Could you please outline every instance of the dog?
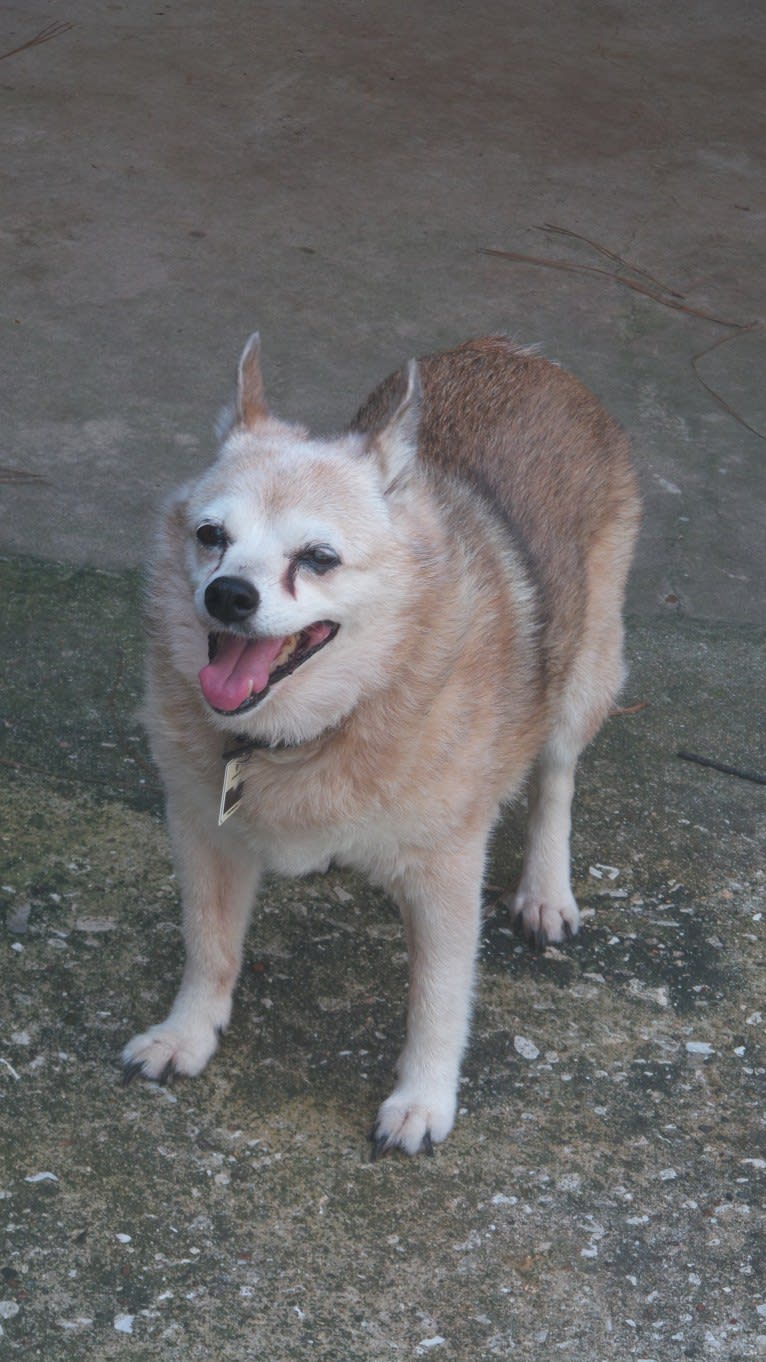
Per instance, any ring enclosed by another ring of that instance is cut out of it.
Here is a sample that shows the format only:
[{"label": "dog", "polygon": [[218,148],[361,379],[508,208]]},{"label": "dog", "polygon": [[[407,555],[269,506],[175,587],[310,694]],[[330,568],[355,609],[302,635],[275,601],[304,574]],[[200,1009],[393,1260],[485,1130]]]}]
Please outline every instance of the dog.
[{"label": "dog", "polygon": [[380,1107],[371,1134],[373,1158],[394,1149],[430,1152],[453,1128],[460,1063],[468,1035],[488,843],[502,806],[528,783],[529,835],[512,915],[537,946],[576,934],[579,914],[570,886],[569,835],[576,760],[610,711],[623,679],[622,597],[641,511],[626,436],[583,385],[553,363],[500,337],[474,340],[409,365],[380,384],[339,439],[319,439],[272,416],[265,399],[256,333],[241,354],[236,395],[216,462],[170,500],[150,572],[145,723],[166,790],[168,827],[182,896],[186,959],[181,986],[167,1019],[132,1039],[123,1052],[126,1080],[200,1074],[228,1024],[248,920],[262,874],[303,875],[335,864],[360,870],[394,897],[403,918],[410,972],[406,1034],[393,1091]]}]

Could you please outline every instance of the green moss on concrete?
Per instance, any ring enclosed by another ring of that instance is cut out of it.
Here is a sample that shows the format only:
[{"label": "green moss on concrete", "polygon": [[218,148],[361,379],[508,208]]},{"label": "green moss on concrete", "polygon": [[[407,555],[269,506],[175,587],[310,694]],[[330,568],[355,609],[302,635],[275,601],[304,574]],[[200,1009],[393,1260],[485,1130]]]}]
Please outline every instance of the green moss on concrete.
[{"label": "green moss on concrete", "polygon": [[157,807],[160,792],[142,738],[136,712],[140,703],[143,647],[141,622],[142,592],[139,574],[109,572],[22,559],[0,559],[0,626],[4,643],[4,672],[7,679],[2,692],[2,761],[33,773],[60,779],[65,788],[81,785],[141,807]]}]

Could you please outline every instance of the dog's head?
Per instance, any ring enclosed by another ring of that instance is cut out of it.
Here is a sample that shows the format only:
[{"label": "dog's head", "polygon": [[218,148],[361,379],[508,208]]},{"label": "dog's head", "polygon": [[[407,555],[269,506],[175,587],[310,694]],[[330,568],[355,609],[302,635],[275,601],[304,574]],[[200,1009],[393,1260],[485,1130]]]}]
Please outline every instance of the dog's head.
[{"label": "dog's head", "polygon": [[[176,560],[180,532],[199,648],[205,641],[210,661],[200,668],[198,682],[211,719],[224,728],[292,742],[307,740],[350,713],[360,695],[378,687],[388,674],[402,632],[402,619],[424,551],[423,532],[413,534],[412,513],[420,391],[416,363],[409,365],[403,396],[382,429],[369,436],[352,432],[330,442],[310,438],[304,430],[272,418],[264,397],[257,335],[249,341],[240,360],[235,408],[216,463],[195,484],[184,489],[171,512]],[[192,613],[187,612],[182,629],[187,657]]]}]

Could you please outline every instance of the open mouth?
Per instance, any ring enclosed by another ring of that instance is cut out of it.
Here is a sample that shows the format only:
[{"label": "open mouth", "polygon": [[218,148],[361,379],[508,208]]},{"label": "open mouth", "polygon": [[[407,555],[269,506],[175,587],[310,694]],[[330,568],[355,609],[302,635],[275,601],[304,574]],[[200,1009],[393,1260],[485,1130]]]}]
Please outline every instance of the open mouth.
[{"label": "open mouth", "polygon": [[208,637],[210,663],[198,673],[204,699],[217,712],[228,715],[241,714],[257,706],[266,696],[274,685],[289,675],[331,641],[338,632],[339,624],[321,620],[296,633],[282,638],[254,638],[228,632],[211,632]]}]

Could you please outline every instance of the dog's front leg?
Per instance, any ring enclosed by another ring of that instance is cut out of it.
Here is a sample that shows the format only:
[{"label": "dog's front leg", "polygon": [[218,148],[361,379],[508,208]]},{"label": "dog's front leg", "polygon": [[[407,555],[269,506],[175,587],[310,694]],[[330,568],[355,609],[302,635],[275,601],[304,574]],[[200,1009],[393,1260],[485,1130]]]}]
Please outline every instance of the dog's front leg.
[{"label": "dog's front leg", "polygon": [[176,1074],[193,1076],[201,1072],[217,1047],[219,1037],[229,1023],[233,989],[240,970],[244,938],[260,875],[260,868],[248,850],[224,830],[202,828],[198,819],[169,804],[168,820],[183,904],[183,926],[186,957],[182,983],[167,1019],[132,1039],[122,1053],[126,1082],[138,1074],[166,1083]]},{"label": "dog's front leg", "polygon": [[445,1139],[454,1124],[460,1063],[468,1034],[480,919],[481,893],[485,855],[485,838],[479,843],[412,865],[397,879],[394,889],[403,917],[409,957],[410,981],[406,1041],[397,1066],[397,1084],[391,1096],[381,1105],[371,1137],[374,1158],[398,1146],[411,1155]]}]

